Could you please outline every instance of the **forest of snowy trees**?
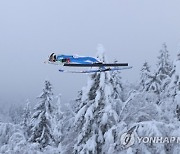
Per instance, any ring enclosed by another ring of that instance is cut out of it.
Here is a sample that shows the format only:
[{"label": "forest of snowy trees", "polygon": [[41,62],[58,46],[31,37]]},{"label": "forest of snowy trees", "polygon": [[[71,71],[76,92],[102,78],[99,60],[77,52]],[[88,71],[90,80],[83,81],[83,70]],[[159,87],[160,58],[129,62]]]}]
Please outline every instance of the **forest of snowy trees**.
[{"label": "forest of snowy trees", "polygon": [[[163,44],[158,56],[156,66],[153,70],[148,62],[144,62],[140,71],[140,77],[138,83],[131,84],[126,82],[122,79],[120,71],[96,73],[88,75],[87,85],[78,91],[77,98],[70,102],[61,102],[61,96],[53,96],[53,86],[50,81],[45,81],[42,93],[38,96],[36,105],[32,108],[32,103],[27,100],[25,107],[17,107],[9,109],[9,118],[11,122],[6,123],[0,118],[0,153],[5,154],[93,154],[173,154],[178,154],[180,150],[180,145],[177,143],[138,143],[137,137],[145,136],[154,137],[180,137],[180,51],[174,59],[175,60],[171,60],[166,44]],[[135,135],[135,143],[130,146],[122,143],[121,138],[122,134],[128,132]],[[103,62],[107,61],[103,48],[99,47],[97,54],[97,58]]]}]

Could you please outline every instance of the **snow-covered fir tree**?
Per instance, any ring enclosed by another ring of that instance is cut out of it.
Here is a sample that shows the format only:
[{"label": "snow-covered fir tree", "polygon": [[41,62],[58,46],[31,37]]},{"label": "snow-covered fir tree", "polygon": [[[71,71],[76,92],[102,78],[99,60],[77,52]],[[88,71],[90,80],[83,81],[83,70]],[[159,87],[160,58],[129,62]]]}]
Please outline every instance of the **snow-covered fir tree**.
[{"label": "snow-covered fir tree", "polygon": [[147,91],[152,92],[156,94],[157,94],[158,97],[161,92],[161,80],[160,80],[157,72],[155,72],[151,73],[153,72],[149,73],[145,84],[146,90]]},{"label": "snow-covered fir tree", "polygon": [[[76,139],[78,134],[77,130],[74,129],[74,119],[76,111],[78,111],[77,100],[72,100],[69,102],[64,103],[61,109],[62,117],[61,121],[60,119],[61,127],[61,143],[59,144],[59,148],[62,153],[64,154],[68,154],[73,153],[73,148],[76,142],[75,138]],[[79,99],[80,95],[79,94],[77,99]]]},{"label": "snow-covered fir tree", "polygon": [[31,114],[31,112],[30,103],[28,99],[26,102],[26,107],[24,108],[23,119],[22,125],[24,132],[25,137],[28,138],[28,128],[30,124]]},{"label": "snow-covered fir tree", "polygon": [[145,91],[143,90],[147,91],[148,89],[147,79],[148,79],[150,72],[150,67],[148,63],[149,62],[145,62],[142,67],[141,69],[140,76],[140,85],[139,83],[140,87],[140,90]]},{"label": "snow-covered fir tree", "polygon": [[53,95],[52,90],[52,86],[50,82],[49,81],[45,81],[45,86],[42,93],[38,98],[40,100],[34,110],[34,113],[31,119],[31,122],[29,128],[29,133],[30,131],[29,137],[29,141],[32,142],[39,143],[40,146],[44,148],[45,147],[48,145],[54,145],[54,141],[55,142],[52,129],[53,129],[53,112],[54,108],[52,102],[52,97]]},{"label": "snow-covered fir tree", "polygon": [[53,123],[55,124],[52,129],[53,131],[53,133],[54,139],[57,145],[61,144],[61,142],[63,138],[63,119],[64,113],[62,111],[61,96],[61,94],[59,94],[56,98],[58,99],[55,101],[54,108],[54,113],[52,119]]},{"label": "snow-covered fir tree", "polygon": [[[79,108],[75,117],[75,126],[77,129],[79,133],[77,138],[77,142],[74,147],[74,153],[82,154],[87,153],[98,154],[106,152],[109,150],[109,146],[105,146],[110,144],[105,144],[110,140],[106,140],[106,134],[111,127],[119,121],[118,116],[116,112],[113,107],[112,91],[112,87],[110,81],[110,75],[107,71],[102,73],[96,73],[89,76],[89,81],[88,79],[87,87],[83,89],[82,93],[82,97],[79,102],[80,103]],[[98,52],[97,57],[102,61],[106,61],[104,54],[103,48],[101,45],[98,49]],[[113,139],[113,133],[112,135],[111,133],[112,137]]]},{"label": "snow-covered fir tree", "polygon": [[171,82],[169,88],[171,89],[169,90],[170,96],[171,96],[173,101],[174,101],[176,108],[176,115],[178,120],[180,121],[180,52],[178,52],[176,60],[174,62],[174,74],[173,74]]},{"label": "snow-covered fir tree", "polygon": [[180,76],[179,72],[178,68],[179,70],[180,56],[180,52],[178,52],[177,55],[176,59],[174,60],[173,67],[172,71],[173,70],[172,72],[174,73],[172,73],[171,82],[169,86],[169,92],[170,96],[174,99],[176,97],[179,87],[178,83],[179,85],[179,76]]},{"label": "snow-covered fir tree", "polygon": [[74,99],[76,100],[72,102],[71,105],[72,111],[75,113],[77,113],[80,107],[80,103],[82,96],[83,90],[80,90],[79,92],[78,90],[78,94],[76,99]]},{"label": "snow-covered fir tree", "polygon": [[168,52],[166,44],[163,44],[163,46],[161,50],[160,51],[160,55],[158,56],[157,69],[153,72],[150,71],[150,67],[149,67],[147,62],[144,63],[142,68],[141,71],[140,83],[141,87],[147,91],[150,91],[155,93],[160,97],[159,95],[163,92],[161,91],[165,91],[165,89],[170,82],[170,75],[172,71],[172,63],[170,60],[169,56],[169,52]]},{"label": "snow-covered fir tree", "polygon": [[157,71],[159,75],[160,80],[162,81],[162,80],[167,78],[168,75],[169,77],[172,70],[172,61],[171,63],[170,58],[169,51],[167,49],[167,45],[164,43],[162,46],[162,48],[159,53],[161,54],[158,56]]},{"label": "snow-covered fir tree", "polygon": [[158,57],[157,69],[156,71],[158,75],[158,77],[161,82],[160,87],[162,95],[165,97],[165,91],[166,91],[171,80],[170,78],[172,74],[172,63],[170,59],[169,52],[167,49],[167,47],[165,43],[164,43],[161,50],[160,51],[160,55]]},{"label": "snow-covered fir tree", "polygon": [[147,62],[144,63],[142,69],[141,68],[140,81],[140,91],[144,90],[150,92],[155,93],[157,98],[157,99],[156,103],[158,104],[162,102],[163,101],[162,98],[168,97],[166,91],[171,80],[170,81],[170,77],[172,72],[172,63],[169,58],[169,52],[168,52],[166,44],[163,44],[163,48],[160,50],[160,54],[158,57],[157,67],[153,73],[152,71],[151,73],[150,68]]},{"label": "snow-covered fir tree", "polygon": [[23,111],[24,111],[23,116],[23,122],[22,123],[23,127],[28,127],[30,122],[31,115],[31,111],[30,104],[29,100],[26,101],[26,106]]},{"label": "snow-covered fir tree", "polygon": [[[111,77],[110,81],[113,87],[113,92],[112,94],[114,99],[118,99],[122,101],[125,101],[126,97],[124,93],[124,86],[122,82],[121,71],[114,71],[110,73]],[[117,61],[114,62],[117,63]]]},{"label": "snow-covered fir tree", "polygon": [[129,93],[129,92],[126,85],[123,83],[121,75],[121,71],[112,71],[114,72],[110,72],[110,82],[112,89],[112,93],[111,98],[112,96],[113,101],[112,105],[114,109],[117,112],[118,116],[122,108],[123,104],[129,96],[128,97]]},{"label": "snow-covered fir tree", "polygon": [[152,72],[150,71],[150,67],[147,62],[145,62],[142,67],[141,69],[140,76],[140,91],[147,91],[152,92],[158,95],[159,95],[161,91],[161,86],[160,88],[161,82],[160,80],[157,72]]}]

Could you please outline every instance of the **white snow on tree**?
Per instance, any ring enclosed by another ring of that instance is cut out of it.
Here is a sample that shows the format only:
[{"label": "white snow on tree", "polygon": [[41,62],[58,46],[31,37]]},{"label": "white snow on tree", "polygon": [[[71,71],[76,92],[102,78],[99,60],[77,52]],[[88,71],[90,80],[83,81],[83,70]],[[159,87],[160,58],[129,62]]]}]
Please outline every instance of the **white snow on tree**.
[{"label": "white snow on tree", "polygon": [[[140,93],[144,93],[144,101],[146,101],[146,97],[145,99],[146,95],[149,102],[151,98],[151,101],[153,101],[158,104],[160,99],[159,97],[161,92],[161,86],[160,88],[161,82],[159,78],[158,79],[158,75],[157,73],[153,73],[151,72],[149,64],[146,61],[143,65],[143,67],[141,69],[140,76],[139,87],[139,91]],[[151,95],[152,95],[152,97],[148,97]]]},{"label": "white snow on tree", "polygon": [[51,146],[49,146],[43,149],[43,151],[40,151],[38,143],[30,143],[26,140],[24,135],[23,134],[23,129],[19,126],[21,125],[16,125],[9,123],[0,123],[0,153],[3,154],[59,154],[60,152],[58,149]]},{"label": "white snow on tree", "polygon": [[56,97],[57,99],[54,103],[54,112],[52,120],[51,118],[51,123],[53,123],[53,129],[52,127],[53,133],[52,131],[54,138],[54,139],[56,143],[56,145],[59,145],[59,147],[61,143],[63,138],[63,125],[64,125],[63,121],[64,115],[62,107],[61,98],[61,94],[60,94]]},{"label": "white snow on tree", "polygon": [[160,79],[159,78],[158,73],[154,72],[155,73],[148,74],[148,77],[145,83],[146,91],[152,92],[156,94],[157,94],[158,97],[161,92],[161,83],[162,83]]},{"label": "white snow on tree", "polygon": [[140,81],[140,91],[144,91],[154,93],[156,94],[157,100],[155,103],[159,104],[165,101],[163,100],[165,99],[161,99],[167,97],[168,85],[170,84],[172,71],[172,63],[169,58],[169,55],[166,44],[163,44],[163,47],[161,51],[160,49],[160,54],[158,57],[157,68],[152,72],[151,73],[150,68],[147,62],[144,63],[142,69],[141,68]]},{"label": "white snow on tree", "polygon": [[[126,153],[126,150],[129,151],[121,145],[121,135],[124,133],[126,133],[134,127],[137,127],[140,123],[147,122],[154,120],[159,120],[159,115],[158,111],[159,111],[158,105],[151,101],[152,100],[151,96],[145,96],[145,93],[140,93],[133,91],[130,96],[127,100],[127,101],[123,103],[123,106],[120,112],[120,121],[115,127],[114,125],[115,139],[115,153]],[[149,97],[151,98],[151,99],[146,99]],[[137,153],[134,151],[133,149],[133,153]],[[134,134],[134,129],[133,132]]]},{"label": "white snow on tree", "polygon": [[159,108],[157,104],[153,102],[155,101],[153,100],[154,96],[152,93],[150,93],[148,94],[135,92],[134,93],[133,92],[125,103],[124,101],[124,105],[121,111],[120,115],[120,119],[130,125],[131,124],[135,123],[134,122],[138,123],[138,122],[155,120],[159,120]]},{"label": "white snow on tree", "polygon": [[[112,89],[112,96],[111,96],[113,100],[112,104],[113,108],[116,112],[118,115],[119,117],[120,112],[122,109],[124,102],[126,102],[126,101],[129,96],[129,88],[128,90],[129,83],[126,83],[126,85],[122,79],[121,75],[121,71],[112,71],[114,72],[110,72],[110,82]],[[117,62],[116,60],[115,62]]]},{"label": "white snow on tree", "polygon": [[165,43],[164,43],[161,50],[160,51],[160,55],[158,56],[157,71],[159,75],[160,79],[161,80],[165,79],[168,75],[169,76],[172,70],[172,61],[171,63],[169,56],[170,58],[169,54],[169,50],[168,52],[167,47]]},{"label": "white snow on tree", "polygon": [[[83,89],[82,93],[82,97],[80,101],[79,109],[75,117],[75,126],[79,132],[76,145],[74,147],[74,153],[82,154],[87,153],[97,154],[98,153],[103,153],[103,151],[106,151],[109,147],[104,146],[107,140],[106,139],[105,134],[117,121],[118,123],[118,116],[116,112],[113,108],[112,91],[112,87],[110,83],[110,75],[107,71],[102,73],[96,73],[89,76],[89,81],[88,79],[87,87]],[[98,52],[97,56],[100,61],[106,62],[104,53],[102,45],[98,47]]]},{"label": "white snow on tree", "polygon": [[146,83],[150,73],[150,67],[148,63],[149,62],[145,62],[142,67],[141,69],[140,76],[140,85],[139,83],[140,87],[140,90],[145,91],[143,90],[147,91],[148,89],[148,87]]},{"label": "white snow on tree", "polygon": [[174,68],[174,71],[171,82],[170,87],[171,91],[170,89],[170,92],[171,95],[174,99],[175,97],[177,94],[177,93],[180,89],[180,70],[179,72],[180,68],[180,52],[178,52],[177,55],[176,61],[175,59],[173,66],[174,66],[173,70]]},{"label": "white snow on tree", "polygon": [[23,117],[24,119],[23,118],[23,123],[22,123],[24,127],[27,127],[28,126],[30,122],[31,112],[30,104],[29,100],[25,101],[27,102],[26,106],[23,111],[24,111]]},{"label": "white snow on tree", "polygon": [[22,124],[21,124],[24,130],[25,137],[28,139],[28,130],[30,123],[31,115],[31,111],[30,104],[29,100],[25,101],[27,102],[26,106],[23,111],[24,111],[23,116],[23,120]]},{"label": "white snow on tree", "polygon": [[[150,137],[164,137],[169,136],[169,133],[172,128],[174,128],[170,126],[172,125],[167,125],[161,122],[158,122],[154,120],[151,121],[143,122],[138,123],[135,135],[139,136],[140,137],[145,137],[143,136]],[[166,144],[158,143],[145,143],[141,142],[140,144],[136,142],[135,145],[137,145],[133,147],[133,152],[136,153],[142,153],[157,154],[155,153],[162,154],[166,154],[168,152],[166,148]]]},{"label": "white snow on tree", "polygon": [[53,110],[52,99],[53,94],[52,91],[52,86],[50,82],[49,81],[45,81],[45,86],[41,95],[38,97],[40,101],[39,102],[36,107],[35,107],[33,116],[32,117],[29,129],[30,134],[29,135],[29,141],[32,142],[39,143],[41,147],[45,147],[48,145],[54,145],[54,139],[52,131],[53,126],[52,125]]},{"label": "white snow on tree", "polygon": [[[112,97],[117,100],[124,101],[126,100],[125,89],[123,82],[122,83],[121,71],[113,71],[110,73],[111,77],[110,81],[113,87]],[[117,61],[114,62],[117,63]]]},{"label": "white snow on tree", "polygon": [[158,95],[159,95],[161,91],[160,87],[161,83],[161,81],[158,76],[158,73],[156,72],[152,73],[150,70],[150,67],[147,62],[145,62],[142,67],[141,69],[140,78],[140,83],[139,81],[140,85],[140,91],[147,91],[152,92]]},{"label": "white snow on tree", "polygon": [[[10,118],[13,124],[0,122],[0,153],[11,154],[61,154],[68,154],[72,153],[79,154],[139,154],[143,153],[150,154],[164,154],[179,153],[179,144],[175,143],[157,143],[153,142],[149,143],[142,142],[138,144],[138,137],[170,137],[180,137],[180,59],[180,52],[178,52],[177,57],[174,62],[173,68],[169,58],[169,54],[166,46],[164,43],[158,59],[157,66],[153,72],[150,69],[149,65],[146,61],[141,68],[139,84],[130,84],[122,80],[120,71],[108,72],[101,72],[89,74],[87,84],[88,85],[80,90],[76,99],[65,103],[61,101],[61,94],[53,98],[52,87],[50,81],[45,81],[45,86],[42,93],[38,98],[39,100],[32,115],[28,100],[23,111],[21,106],[12,106],[9,111]],[[108,63],[102,46],[98,46],[97,58],[102,62]],[[126,145],[132,138],[126,138],[126,142],[122,142],[122,134],[129,135],[133,134],[135,141],[130,147]]]},{"label": "white snow on tree", "polygon": [[169,84],[170,84],[171,79],[170,78],[172,74],[172,69],[173,67],[172,62],[169,57],[170,57],[169,54],[169,50],[168,52],[167,47],[165,43],[164,42],[162,49],[161,51],[160,49],[160,55],[158,57],[157,69],[156,71],[158,75],[158,77],[161,82],[160,89],[163,96],[164,97],[166,96],[164,95],[167,89]]},{"label": "white snow on tree", "polygon": [[172,99],[174,101],[174,105],[172,106],[176,106],[176,112],[175,110],[177,118],[180,122],[180,51],[177,55],[177,57],[174,63],[174,70],[175,70],[173,75],[172,78],[171,83],[169,87],[170,88],[169,92]]},{"label": "white snow on tree", "polygon": [[0,153],[5,153],[9,154],[14,153],[24,153],[19,149],[24,145],[25,145],[26,140],[23,134],[23,130],[21,129],[20,125],[16,125],[9,123],[0,123]]},{"label": "white snow on tree", "polygon": [[160,49],[160,54],[158,57],[157,68],[154,72],[154,73],[151,72],[147,62],[145,62],[141,70],[140,84],[141,84],[142,89],[146,89],[144,90],[149,91],[156,93],[160,100],[160,95],[165,91],[167,87],[170,82],[170,77],[172,70],[172,63],[170,60],[169,56],[169,52],[168,52],[166,44],[163,44],[163,46],[161,50]]}]

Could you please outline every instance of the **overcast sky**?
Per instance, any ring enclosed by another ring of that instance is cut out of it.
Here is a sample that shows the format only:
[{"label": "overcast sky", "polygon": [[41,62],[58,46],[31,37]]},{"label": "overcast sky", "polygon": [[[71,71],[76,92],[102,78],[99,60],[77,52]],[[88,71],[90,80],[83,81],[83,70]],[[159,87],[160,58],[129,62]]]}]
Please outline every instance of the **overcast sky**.
[{"label": "overcast sky", "polygon": [[172,58],[174,58],[180,41],[180,0],[90,0],[4,0],[0,0],[0,90],[0,102],[1,106],[6,103],[16,104],[17,103],[24,103],[27,98],[32,101],[41,93],[45,79],[49,79],[53,85],[55,94],[61,93],[63,101],[72,99],[76,97],[77,91],[86,85],[86,81],[87,75],[81,74],[63,74],[58,72],[58,66],[52,66],[43,63],[51,52],[70,54],[75,54],[87,56],[94,56],[96,52],[97,43],[103,44],[106,50],[106,54],[110,62],[116,58],[121,62],[127,62],[134,67],[132,70],[126,70],[121,74],[131,82],[138,79],[139,70],[144,61],[149,61],[153,66],[156,61],[156,58],[161,47],[162,43],[166,42]]}]

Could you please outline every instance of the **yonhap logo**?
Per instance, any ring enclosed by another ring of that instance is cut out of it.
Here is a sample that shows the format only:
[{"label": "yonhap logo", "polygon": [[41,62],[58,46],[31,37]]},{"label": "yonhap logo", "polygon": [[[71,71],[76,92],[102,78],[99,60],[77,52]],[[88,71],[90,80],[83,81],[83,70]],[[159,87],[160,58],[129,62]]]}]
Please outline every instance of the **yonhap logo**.
[{"label": "yonhap logo", "polygon": [[138,136],[137,134],[135,139],[135,135],[133,131],[132,130],[127,132],[126,132],[121,135],[120,142],[123,147],[123,148],[127,148],[135,144],[135,142],[139,144],[143,143],[144,144],[172,144],[177,143],[175,144],[180,144],[180,137],[170,136],[163,136],[165,137],[161,136]]},{"label": "yonhap logo", "polygon": [[129,133],[123,133],[121,136],[121,140],[120,138],[121,145],[122,145],[126,148],[130,147],[131,146],[135,143],[135,137],[133,132]]}]

